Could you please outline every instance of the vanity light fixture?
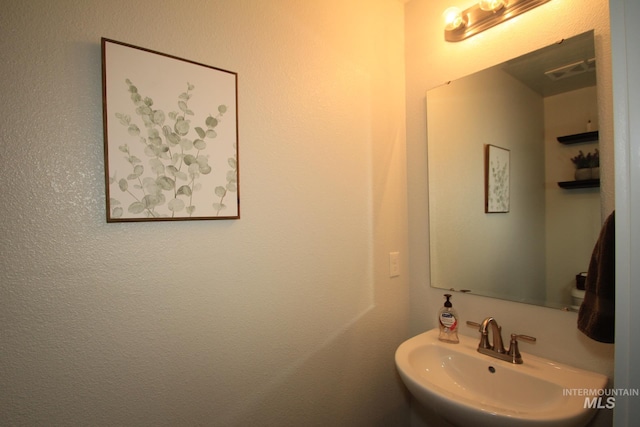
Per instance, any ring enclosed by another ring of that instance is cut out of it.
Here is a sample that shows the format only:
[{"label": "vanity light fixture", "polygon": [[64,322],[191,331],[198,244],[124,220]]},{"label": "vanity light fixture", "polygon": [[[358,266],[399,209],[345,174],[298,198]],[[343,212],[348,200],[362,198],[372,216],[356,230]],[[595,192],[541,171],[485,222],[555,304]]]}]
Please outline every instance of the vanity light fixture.
[{"label": "vanity light fixture", "polygon": [[459,8],[455,7],[450,7],[443,12],[443,17],[445,21],[445,32],[455,30],[463,25],[462,16],[462,12]]},{"label": "vanity light fixture", "polygon": [[451,42],[461,41],[490,28],[498,24],[545,3],[551,0],[480,0],[478,3],[462,11],[453,7],[446,10],[444,14],[445,22],[445,40]]},{"label": "vanity light fixture", "polygon": [[478,6],[484,11],[489,11],[494,12],[500,9],[505,6],[506,0],[481,0],[478,2]]}]

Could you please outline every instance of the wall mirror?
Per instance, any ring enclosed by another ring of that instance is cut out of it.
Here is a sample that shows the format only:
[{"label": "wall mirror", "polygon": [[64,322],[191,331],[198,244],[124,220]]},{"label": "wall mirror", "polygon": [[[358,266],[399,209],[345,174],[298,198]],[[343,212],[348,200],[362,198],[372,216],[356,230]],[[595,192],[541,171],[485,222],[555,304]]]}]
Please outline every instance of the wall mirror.
[{"label": "wall mirror", "polygon": [[[597,106],[594,37],[590,31],[427,91],[429,206],[431,283],[433,287],[570,310],[576,308],[576,275],[587,270],[592,251],[601,227],[601,217],[598,169],[593,169],[593,178],[576,182],[574,159],[580,152],[596,154],[598,146],[598,110]],[[502,197],[498,210],[487,209],[487,200],[492,196]]]}]

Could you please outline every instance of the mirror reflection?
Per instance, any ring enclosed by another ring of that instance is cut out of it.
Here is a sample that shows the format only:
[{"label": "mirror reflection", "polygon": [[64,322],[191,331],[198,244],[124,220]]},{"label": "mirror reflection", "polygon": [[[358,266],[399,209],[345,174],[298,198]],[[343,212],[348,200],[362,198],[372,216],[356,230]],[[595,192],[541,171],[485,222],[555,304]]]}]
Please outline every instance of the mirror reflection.
[{"label": "mirror reflection", "polygon": [[[430,90],[427,95],[430,248],[431,286],[516,301],[566,309],[579,306],[580,293],[576,289],[576,276],[586,270],[601,227],[598,169],[593,161],[598,151],[597,131],[598,127],[594,39],[590,31]],[[578,176],[576,168],[581,153],[590,159],[589,177]],[[503,198],[497,210],[487,209],[491,195]]]}]

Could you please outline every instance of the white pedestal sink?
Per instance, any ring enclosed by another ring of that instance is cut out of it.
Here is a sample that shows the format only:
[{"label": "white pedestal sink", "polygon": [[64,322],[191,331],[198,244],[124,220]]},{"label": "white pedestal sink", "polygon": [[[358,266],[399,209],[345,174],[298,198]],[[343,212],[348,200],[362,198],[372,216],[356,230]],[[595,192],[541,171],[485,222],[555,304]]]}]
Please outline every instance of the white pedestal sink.
[{"label": "white pedestal sink", "polygon": [[439,330],[435,329],[407,340],[399,346],[395,354],[396,366],[404,383],[417,401],[438,413],[445,419],[458,426],[525,427],[531,426],[544,427],[556,426],[560,427],[585,426],[597,412],[585,402],[588,397],[591,401],[595,396],[587,396],[583,393],[606,388],[607,376],[583,370],[524,353],[522,353],[524,364],[517,365],[477,353],[478,339],[460,335],[460,344],[445,343],[438,340]]}]

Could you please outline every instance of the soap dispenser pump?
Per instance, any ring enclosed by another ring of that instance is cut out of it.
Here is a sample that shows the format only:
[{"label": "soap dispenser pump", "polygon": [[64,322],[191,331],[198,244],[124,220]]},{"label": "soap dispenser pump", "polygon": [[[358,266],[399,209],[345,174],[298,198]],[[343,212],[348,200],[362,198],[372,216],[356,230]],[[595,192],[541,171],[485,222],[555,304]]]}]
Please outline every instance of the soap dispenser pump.
[{"label": "soap dispenser pump", "polygon": [[458,315],[452,307],[452,303],[450,302],[451,294],[444,294],[446,301],[443,308],[440,309],[438,317],[440,331],[439,336],[439,340],[450,343],[459,343],[457,328],[458,328]]}]

